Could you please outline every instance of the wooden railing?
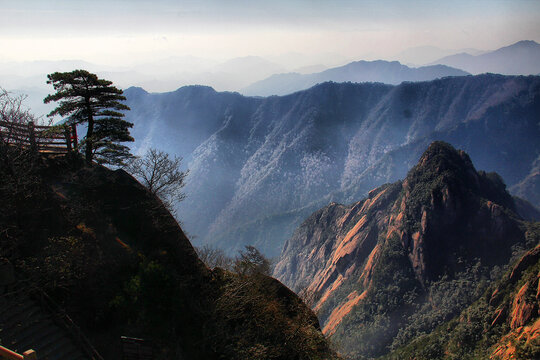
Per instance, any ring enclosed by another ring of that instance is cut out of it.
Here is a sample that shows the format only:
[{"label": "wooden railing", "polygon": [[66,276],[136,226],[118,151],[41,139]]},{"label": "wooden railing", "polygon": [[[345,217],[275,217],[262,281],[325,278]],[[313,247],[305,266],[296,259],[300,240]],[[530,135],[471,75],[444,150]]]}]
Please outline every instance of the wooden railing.
[{"label": "wooden railing", "polygon": [[76,127],[67,125],[47,126],[36,125],[32,122],[26,123],[20,123],[0,121],[0,140],[10,144],[17,145],[25,148],[29,148],[42,153],[51,154],[65,154],[77,147],[77,140]]},{"label": "wooden railing", "polygon": [[6,348],[2,346],[0,346],[0,359],[17,360],[38,360],[37,355],[35,351],[33,350],[28,350],[26,351],[22,354],[18,354],[18,353]]}]

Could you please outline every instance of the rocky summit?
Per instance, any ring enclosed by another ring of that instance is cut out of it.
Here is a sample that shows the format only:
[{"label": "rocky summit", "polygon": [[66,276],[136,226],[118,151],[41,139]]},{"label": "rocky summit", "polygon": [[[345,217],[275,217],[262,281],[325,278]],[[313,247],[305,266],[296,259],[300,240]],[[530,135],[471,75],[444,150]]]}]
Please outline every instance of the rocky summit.
[{"label": "rocky summit", "polygon": [[514,249],[532,241],[526,235],[525,224],[517,213],[516,205],[499,175],[476,170],[467,154],[443,142],[433,142],[404,180],[376,188],[363,200],[348,206],[332,203],[311,215],[286,243],[274,273],[276,277],[296,291],[310,295],[323,325],[323,332],[333,337],[351,358],[360,359],[381,356],[404,345],[417,336],[430,332],[439,325],[455,316],[482,293],[497,271],[509,261]]}]

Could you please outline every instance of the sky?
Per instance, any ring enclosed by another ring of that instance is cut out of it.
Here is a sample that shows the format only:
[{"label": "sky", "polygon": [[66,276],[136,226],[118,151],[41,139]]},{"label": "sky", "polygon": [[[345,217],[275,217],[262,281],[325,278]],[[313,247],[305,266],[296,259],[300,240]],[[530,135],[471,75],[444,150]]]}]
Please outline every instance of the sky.
[{"label": "sky", "polygon": [[483,50],[496,49],[524,39],[540,42],[540,0],[403,1],[399,0],[358,1],[346,0],[274,0],[270,1],[248,0],[155,0],[151,1],[133,0],[15,0],[0,0],[0,61],[24,61],[78,59],[105,65],[117,66],[148,62],[170,57],[192,56],[222,61],[231,58],[252,55],[265,57],[280,56],[286,59],[286,54],[294,53],[315,57],[320,54],[358,60],[389,59],[409,48],[424,46],[434,46],[444,49],[457,49],[472,48]]}]

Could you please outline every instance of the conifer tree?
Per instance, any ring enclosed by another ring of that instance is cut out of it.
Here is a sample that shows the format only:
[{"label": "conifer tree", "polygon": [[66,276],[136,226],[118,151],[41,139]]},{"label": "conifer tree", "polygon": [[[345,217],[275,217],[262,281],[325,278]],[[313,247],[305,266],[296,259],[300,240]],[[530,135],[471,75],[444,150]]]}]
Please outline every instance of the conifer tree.
[{"label": "conifer tree", "polygon": [[123,95],[123,91],[113,86],[110,80],[99,79],[96,75],[85,70],[76,70],[69,72],[56,72],[48,75],[48,84],[52,84],[57,93],[49,95],[44,99],[45,104],[55,100],[60,103],[48,116],[68,116],[67,120],[69,124],[87,124],[87,133],[80,146],[80,150],[84,151],[86,162],[91,165],[93,158],[99,163],[118,165],[122,165],[126,159],[131,157],[128,147],[118,143],[134,141],[129,132],[133,124],[123,119],[124,115],[121,110],[130,110],[128,106],[120,102],[126,99]]}]

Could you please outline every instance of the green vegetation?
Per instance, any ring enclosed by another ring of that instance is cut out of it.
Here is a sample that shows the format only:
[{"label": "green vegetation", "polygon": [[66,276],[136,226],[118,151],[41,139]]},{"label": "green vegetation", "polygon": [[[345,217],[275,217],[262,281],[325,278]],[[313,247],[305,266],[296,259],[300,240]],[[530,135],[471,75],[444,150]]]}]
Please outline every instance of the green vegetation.
[{"label": "green vegetation", "polygon": [[463,159],[456,150],[449,144],[442,142],[434,142],[422,157],[417,165],[410,170],[407,176],[407,184],[402,192],[411,191],[407,198],[407,209],[406,216],[408,224],[408,232],[412,233],[420,229],[420,221],[424,208],[433,208],[432,197],[434,201],[439,201],[444,189],[447,188],[454,193],[467,196],[472,194],[459,194],[463,190],[469,191],[470,187],[466,184],[470,183],[471,174],[466,171],[473,167],[467,155]]},{"label": "green vegetation", "polygon": [[[465,271],[457,274],[453,277],[444,276],[438,280],[427,284],[425,290],[416,282],[413,274],[403,269],[408,269],[402,248],[395,239],[387,244],[382,256],[386,258],[375,271],[376,275],[364,301],[354,308],[352,314],[345,318],[331,340],[340,345],[340,349],[352,359],[365,359],[381,356],[381,359],[414,359],[418,360],[453,359],[488,359],[491,347],[511,330],[506,322],[492,326],[495,312],[501,306],[490,304],[491,295],[495,289],[505,289],[500,292],[503,304],[510,304],[518,289],[527,282],[533,282],[540,270],[540,262],[528,269],[517,284],[512,287],[504,287],[511,270],[481,266],[481,262],[468,266]],[[514,340],[516,344],[516,354],[526,354],[518,359],[536,358],[540,353],[540,344]],[[527,224],[529,229],[528,241],[540,243],[540,223]],[[352,291],[357,284],[350,282],[345,288],[345,293]],[[523,248],[516,247],[515,260],[523,254]]]},{"label": "green vegetation", "polygon": [[442,324],[458,314],[463,309],[474,301],[483,294],[491,280],[499,277],[500,273],[496,268],[492,273],[491,279],[489,269],[481,266],[480,261],[478,263],[470,267],[466,271],[456,274],[452,279],[446,275],[438,280],[429,284],[421,301],[417,302],[415,310],[408,318],[405,325],[400,329],[392,344],[391,349],[395,349],[408,343],[413,339],[429,333],[438,326]]},{"label": "green vegetation", "polygon": [[[465,309],[453,319],[438,326],[435,331],[420,334],[406,345],[399,348],[380,359],[412,359],[421,360],[454,359],[472,360],[481,359],[490,359],[495,346],[501,342],[501,338],[511,332],[507,315],[500,321],[494,321],[499,310],[503,309],[507,312],[511,306],[517,293],[526,283],[537,284],[537,276],[540,271],[540,260],[530,265],[524,270],[519,279],[514,284],[510,279],[510,275],[516,263],[523,254],[523,250],[518,250],[515,255],[511,266],[504,273],[494,272],[492,277],[499,280],[490,282],[481,295],[477,296],[478,291],[482,288],[478,282],[472,285],[474,295],[469,295],[470,299],[476,297],[476,301]],[[514,359],[532,359],[540,357],[540,344],[538,339],[527,343],[525,338],[520,339],[511,337],[501,344],[505,346],[507,341],[511,341],[515,347]],[[527,244],[540,244],[540,223],[527,223]],[[527,295],[530,303],[535,303],[536,289],[534,285]],[[492,297],[497,289],[497,297]],[[536,320],[537,316],[533,316],[531,321]]]},{"label": "green vegetation", "polygon": [[113,86],[111,81],[100,79],[95,75],[85,70],[76,70],[69,72],[56,72],[48,75],[48,84],[52,84],[56,93],[47,96],[43,102],[59,101],[60,103],[48,116],[58,115],[63,116],[69,116],[67,120],[68,125],[87,124],[87,133],[80,147],[85,154],[86,163],[91,164],[93,159],[102,164],[122,165],[126,159],[131,157],[128,147],[118,143],[134,141],[129,132],[133,124],[123,119],[124,115],[121,111],[130,110],[127,106],[119,101],[127,99],[122,95],[123,91]]},{"label": "green vegetation", "polygon": [[233,273],[217,270],[218,281],[221,285],[213,316],[215,329],[212,333],[211,340],[215,347],[221,349],[223,358],[248,360],[253,359],[327,359],[338,359],[328,348],[328,343],[318,328],[318,320],[311,310],[293,293],[274,279],[259,273],[255,273],[248,275],[238,275]]}]

